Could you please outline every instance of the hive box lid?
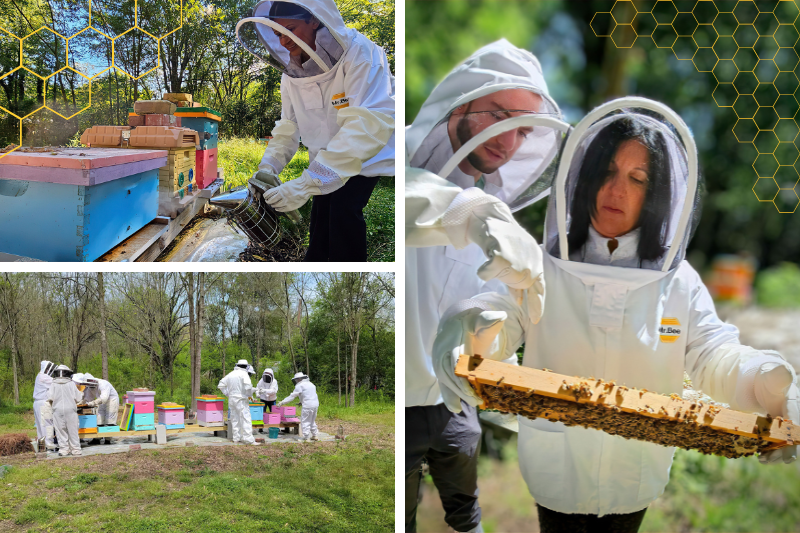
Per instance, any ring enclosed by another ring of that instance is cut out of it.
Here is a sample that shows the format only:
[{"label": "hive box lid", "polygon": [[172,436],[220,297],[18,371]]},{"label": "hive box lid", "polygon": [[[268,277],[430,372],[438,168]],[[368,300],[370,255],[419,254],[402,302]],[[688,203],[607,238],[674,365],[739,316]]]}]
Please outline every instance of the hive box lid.
[{"label": "hive box lid", "polygon": [[87,148],[63,149],[56,152],[35,153],[13,152],[0,159],[0,179],[24,180],[69,185],[91,186],[147,171],[153,170],[166,165],[168,152],[164,150],[139,149]]}]

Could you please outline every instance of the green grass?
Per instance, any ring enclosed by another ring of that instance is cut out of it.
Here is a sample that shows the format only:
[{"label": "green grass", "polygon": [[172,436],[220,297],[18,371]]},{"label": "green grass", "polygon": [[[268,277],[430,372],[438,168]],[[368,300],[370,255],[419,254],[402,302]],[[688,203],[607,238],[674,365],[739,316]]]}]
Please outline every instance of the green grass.
[{"label": "green grass", "polygon": [[[678,449],[670,473],[670,480],[663,495],[649,505],[640,532],[763,532],[770,531],[781,532],[800,531],[800,467],[796,464],[761,465],[755,457],[732,460]],[[536,522],[535,504],[520,473],[517,455],[517,442],[515,437],[502,447],[502,461],[482,455],[479,461],[478,480],[484,527],[487,533],[507,531],[534,531]],[[420,533],[444,530],[443,511],[430,476],[425,479],[422,503],[417,515]]]},{"label": "green grass", "polygon": [[360,415],[358,425],[349,425],[348,438],[344,443],[288,444],[253,447],[189,447],[53,461],[30,460],[18,465],[3,478],[3,504],[0,508],[0,530],[81,532],[86,531],[144,532],[151,531],[250,533],[254,531],[317,531],[321,532],[390,531],[394,526],[394,474],[393,407],[384,404],[384,413]]},{"label": "green grass", "polygon": [[[380,179],[364,211],[367,226],[368,260],[379,262],[394,261],[395,236],[394,218],[395,190],[393,177],[385,177]],[[219,145],[218,166],[224,169],[225,187],[230,188],[246,184],[256,170],[264,152],[266,146],[251,139],[234,138],[220,140]],[[294,179],[300,176],[309,163],[307,150],[302,147],[279,175],[283,181]],[[308,245],[308,225],[312,202],[308,202],[299,210],[304,220],[300,230],[305,236],[304,243]]]}]

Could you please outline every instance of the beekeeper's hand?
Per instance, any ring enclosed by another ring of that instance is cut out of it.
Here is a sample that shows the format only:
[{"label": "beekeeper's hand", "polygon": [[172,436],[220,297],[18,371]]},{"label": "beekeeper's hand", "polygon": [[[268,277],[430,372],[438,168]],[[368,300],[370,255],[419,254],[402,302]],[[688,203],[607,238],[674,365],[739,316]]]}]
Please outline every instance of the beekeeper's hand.
[{"label": "beekeeper's hand", "polygon": [[276,406],[280,406],[279,407],[283,405],[283,402],[282,401],[278,401],[277,403],[276,401]]},{"label": "beekeeper's hand", "polygon": [[500,200],[476,188],[469,188],[458,194],[444,214],[443,225],[456,248],[463,248],[471,242],[478,244],[489,260],[478,269],[478,275],[485,280],[497,279],[507,285],[520,304],[525,301],[529,318],[534,324],[539,322],[544,310],[545,292],[542,251],[535,239],[516,222],[508,206]]},{"label": "beekeeper's hand", "polygon": [[[775,361],[763,363],[756,374],[754,380],[754,390],[756,398],[759,403],[769,415],[780,416],[786,420],[790,420],[793,427],[800,424],[800,397],[794,373],[787,364]],[[797,445],[793,445],[759,455],[759,461],[764,464],[775,463],[782,461],[787,464],[795,461],[797,456]]]},{"label": "beekeeper's hand", "polygon": [[322,194],[319,186],[315,184],[311,176],[306,169],[301,176],[293,180],[284,183],[278,187],[272,188],[263,195],[265,201],[277,211],[281,212],[285,212],[297,209],[303,206],[312,195]]},{"label": "beekeeper's hand", "polygon": [[88,401],[86,405],[90,407],[95,407],[99,405],[99,399],[95,399],[97,400]]},{"label": "beekeeper's hand", "polygon": [[[248,182],[248,188],[251,192],[256,200],[259,201],[267,191],[281,186],[282,183],[278,176],[267,170],[261,170],[254,173]],[[300,223],[302,219],[301,215],[296,210],[290,210],[285,213],[290,220],[296,224]]]},{"label": "beekeeper's hand", "polygon": [[461,399],[473,406],[481,405],[482,401],[466,379],[456,376],[454,371],[459,357],[463,355],[480,355],[487,358],[497,357],[504,352],[504,344],[498,335],[507,316],[505,312],[474,307],[456,313],[442,321],[433,347],[433,367],[438,380],[444,402],[448,409],[455,413],[461,412]]}]

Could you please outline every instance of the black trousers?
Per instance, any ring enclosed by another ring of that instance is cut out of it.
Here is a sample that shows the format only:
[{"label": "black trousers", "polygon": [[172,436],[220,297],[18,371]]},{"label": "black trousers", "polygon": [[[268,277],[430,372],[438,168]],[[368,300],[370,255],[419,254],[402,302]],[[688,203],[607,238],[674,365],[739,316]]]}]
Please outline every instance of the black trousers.
[{"label": "black trousers", "polygon": [[264,413],[271,413],[271,409],[274,404],[275,406],[276,400],[261,400],[264,404]]},{"label": "black trousers", "polygon": [[645,515],[647,508],[637,512],[625,514],[611,514],[600,517],[589,514],[566,514],[550,510],[537,504],[538,517],[541,533],[637,533]]},{"label": "black trousers", "polygon": [[416,515],[421,477],[420,472],[423,459],[427,460],[432,478],[441,498],[447,524],[457,531],[470,531],[480,523],[481,511],[478,502],[477,469],[481,430],[476,409],[462,401],[462,412],[458,414],[451,413],[444,405],[410,407],[406,408],[406,445],[405,472],[406,480],[405,503],[405,515],[406,532],[416,532]]},{"label": "black trousers", "polygon": [[310,223],[310,240],[304,262],[326,262],[330,261],[353,262],[367,262],[367,239],[366,226],[363,210],[380,178],[357,175],[348,179],[344,186],[333,193],[313,196]]}]

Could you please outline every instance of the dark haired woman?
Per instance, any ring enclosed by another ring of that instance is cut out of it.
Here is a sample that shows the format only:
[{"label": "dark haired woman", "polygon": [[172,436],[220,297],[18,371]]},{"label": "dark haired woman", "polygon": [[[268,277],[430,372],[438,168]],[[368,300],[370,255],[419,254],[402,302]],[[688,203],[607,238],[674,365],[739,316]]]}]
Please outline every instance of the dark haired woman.
[{"label": "dark haired woman", "polygon": [[[476,353],[500,361],[510,356],[525,342],[523,365],[575,376],[592,376],[664,394],[682,393],[684,370],[699,389],[737,410],[784,416],[798,421],[800,414],[795,372],[778,354],[759,351],[739,343],[737,328],[718,319],[710,296],[696,271],[683,258],[698,212],[696,148],[688,128],[670,108],[646,99],[628,98],[603,105],[578,124],[567,142],[548,209],[545,239],[544,274],[548,289],[546,307],[540,323],[533,325],[525,314],[528,307],[500,294],[482,294],[453,308],[450,319],[443,320],[434,347],[434,365],[441,386],[447,386],[472,405],[480,403],[466,381],[453,375],[454,363],[460,353]],[[613,436],[600,431],[537,419],[520,418],[519,460],[522,473],[537,504],[541,531],[637,531],[648,505],[662,493],[668,481],[674,448]],[[762,462],[795,460],[795,445],[759,457]],[[627,107],[648,109],[634,112]]]}]

